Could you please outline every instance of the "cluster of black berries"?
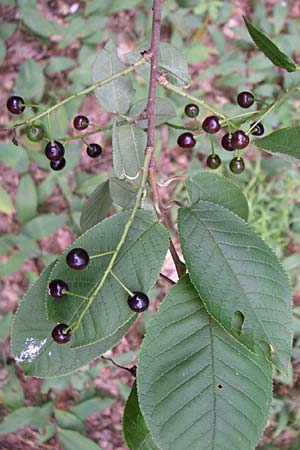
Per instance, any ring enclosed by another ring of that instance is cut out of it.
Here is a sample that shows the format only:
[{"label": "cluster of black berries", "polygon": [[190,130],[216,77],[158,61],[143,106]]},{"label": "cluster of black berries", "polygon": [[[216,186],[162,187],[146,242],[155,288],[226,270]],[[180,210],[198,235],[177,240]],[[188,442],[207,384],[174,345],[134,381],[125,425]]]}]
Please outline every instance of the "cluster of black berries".
[{"label": "cluster of black berries", "polygon": [[[53,171],[60,171],[65,167],[66,163],[64,156],[65,150],[63,144],[56,140],[46,143],[45,150],[45,155],[50,161],[50,166]],[[7,101],[7,110],[13,114],[21,114],[25,109],[24,98],[17,96],[10,96]],[[26,129],[26,134],[29,140],[33,142],[40,142],[44,137],[44,130],[42,126],[35,124],[30,124]],[[74,128],[81,131],[86,129],[89,125],[89,121],[87,117],[82,115],[79,115],[74,118],[73,123]],[[87,144],[86,152],[89,157],[96,158],[102,154],[102,147],[95,143]]]},{"label": "cluster of black berries", "polygon": [[[66,257],[66,264],[71,268],[77,270],[81,270],[87,267],[90,261],[89,254],[82,248],[75,248],[70,250]],[[132,293],[134,295],[128,297],[128,304],[131,310],[137,313],[141,313],[147,309],[149,305],[149,298],[145,293],[137,291]],[[62,344],[69,342],[72,336],[72,331],[67,324],[59,323],[52,331],[52,337],[55,342]],[[57,299],[63,298],[68,292],[68,285],[64,280],[58,279],[54,279],[49,283],[48,290],[49,295]]]},{"label": "cluster of black berries", "polygon": [[[232,133],[227,133],[222,137],[221,144],[226,151],[242,150],[248,146],[250,140],[248,135],[242,130],[237,130]],[[202,124],[202,127],[205,132],[209,134],[215,134],[222,128],[218,117],[213,115],[205,118]],[[178,137],[177,143],[180,147],[187,148],[193,148],[196,144],[196,140],[191,132],[185,132]],[[254,97],[252,93],[245,91],[238,93],[237,102],[242,108],[249,108],[254,102]],[[236,174],[239,174],[243,172],[245,168],[245,164],[242,157],[234,157],[230,162],[229,167],[231,171]],[[207,166],[212,169],[217,169],[221,164],[221,159],[218,154],[212,153],[207,157]],[[199,109],[197,105],[193,104],[188,104],[185,108],[185,112],[188,117],[195,118],[199,113]],[[259,122],[252,131],[251,134],[257,136],[261,136],[264,132],[264,126]],[[255,125],[251,124],[251,128]]]}]

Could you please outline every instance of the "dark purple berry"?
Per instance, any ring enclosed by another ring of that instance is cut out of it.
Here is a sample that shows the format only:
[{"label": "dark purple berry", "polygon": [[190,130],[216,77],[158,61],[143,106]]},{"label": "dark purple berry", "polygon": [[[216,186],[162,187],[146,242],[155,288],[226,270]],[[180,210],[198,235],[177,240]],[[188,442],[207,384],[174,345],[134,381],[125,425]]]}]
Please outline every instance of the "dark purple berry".
[{"label": "dark purple berry", "polygon": [[80,270],[81,270],[87,267],[89,263],[89,256],[87,252],[84,249],[80,248],[74,248],[67,254],[66,258],[66,262],[69,267],[73,269]]},{"label": "dark purple berry", "polygon": [[233,151],[236,149],[233,147],[232,140],[232,135],[229,135],[229,132],[222,137],[221,144],[224,149],[228,151]]},{"label": "dark purple berry", "polygon": [[25,110],[24,99],[18,96],[12,96],[8,98],[7,103],[7,110],[13,114],[20,114]]},{"label": "dark purple berry", "polygon": [[51,169],[55,171],[59,171],[63,169],[65,167],[66,163],[66,161],[64,157],[59,160],[55,161],[51,161],[50,164]]},{"label": "dark purple berry", "polygon": [[194,104],[189,104],[185,106],[185,113],[188,117],[193,118],[197,117],[199,113],[199,109],[198,105]]},{"label": "dark purple berry", "polygon": [[206,162],[208,167],[211,169],[215,170],[216,169],[221,165],[221,158],[216,154],[210,154],[207,158]]},{"label": "dark purple berry", "polygon": [[81,115],[77,115],[73,120],[73,125],[75,129],[79,130],[83,130],[87,128],[89,124],[89,119],[85,116]]},{"label": "dark purple berry", "polygon": [[70,341],[71,337],[72,337],[72,333],[70,329],[68,331],[68,325],[61,323],[60,322],[52,331],[52,337],[55,342],[59,344],[64,344]]},{"label": "dark purple berry", "polygon": [[[264,134],[264,128],[263,124],[259,122],[260,123],[257,123],[255,127],[251,133],[251,134],[256,136],[260,136]],[[254,124],[253,122],[250,127],[251,129]]]},{"label": "dark purple berry", "polygon": [[178,146],[184,148],[191,148],[195,146],[196,145],[196,141],[194,138],[193,134],[189,132],[185,132],[178,137],[177,142]]},{"label": "dark purple berry", "polygon": [[149,306],[149,299],[147,295],[145,293],[137,291],[138,292],[133,292],[133,296],[129,296],[128,299],[128,304],[131,310],[132,310],[137,313],[140,313],[146,310]]},{"label": "dark purple berry", "polygon": [[220,130],[221,126],[219,122],[219,121],[218,117],[214,116],[209,116],[203,121],[202,126],[203,130],[208,133],[212,134],[216,133]]},{"label": "dark purple berry", "polygon": [[246,133],[242,130],[236,130],[232,135],[232,139],[231,139],[234,149],[238,149],[239,150],[245,148],[249,143],[249,136],[245,134]]},{"label": "dark purple berry", "polygon": [[29,140],[33,142],[39,142],[43,139],[44,135],[44,131],[43,127],[38,125],[32,124],[33,125],[29,125],[26,129],[26,135]]},{"label": "dark purple berry", "polygon": [[253,105],[254,101],[254,97],[252,93],[251,92],[243,91],[244,92],[240,92],[237,97],[237,103],[243,108],[248,108]]},{"label": "dark purple berry", "polygon": [[62,291],[67,290],[68,290],[68,286],[66,282],[62,280],[58,279],[54,279],[49,283],[48,292],[49,295],[55,298],[61,298],[65,296],[66,294]]},{"label": "dark purple berry", "polygon": [[100,156],[102,152],[102,147],[99,145],[95,143],[92,143],[88,145],[86,151],[88,156],[92,158],[95,158]]},{"label": "dark purple berry", "polygon": [[230,162],[229,169],[230,167],[231,172],[235,173],[233,174],[238,174],[242,173],[245,169],[245,164],[243,158],[239,157],[234,157]]},{"label": "dark purple berry", "polygon": [[64,155],[65,152],[64,147],[61,143],[57,141],[52,141],[54,142],[48,142],[45,147],[45,154],[47,158],[51,161],[58,161],[62,159]]}]

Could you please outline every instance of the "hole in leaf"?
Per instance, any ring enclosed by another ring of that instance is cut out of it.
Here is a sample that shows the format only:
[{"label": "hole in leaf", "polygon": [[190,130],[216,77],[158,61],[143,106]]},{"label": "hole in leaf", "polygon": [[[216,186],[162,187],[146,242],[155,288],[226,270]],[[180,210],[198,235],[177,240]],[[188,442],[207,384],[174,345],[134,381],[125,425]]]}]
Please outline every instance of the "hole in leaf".
[{"label": "hole in leaf", "polygon": [[223,385],[222,384],[218,384],[217,387],[219,390],[223,389]]},{"label": "hole in leaf", "polygon": [[238,310],[234,312],[233,318],[231,324],[232,330],[239,335],[241,335],[242,331],[243,324],[245,319],[244,315],[239,311]]}]

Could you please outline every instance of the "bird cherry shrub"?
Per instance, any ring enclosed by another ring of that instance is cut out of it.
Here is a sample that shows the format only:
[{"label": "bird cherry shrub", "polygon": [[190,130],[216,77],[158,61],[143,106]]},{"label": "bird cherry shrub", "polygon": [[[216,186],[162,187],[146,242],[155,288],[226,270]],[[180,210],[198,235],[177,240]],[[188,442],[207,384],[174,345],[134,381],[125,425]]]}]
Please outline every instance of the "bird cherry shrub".
[{"label": "bird cherry shrub", "polygon": [[[260,438],[269,417],[272,398],[272,368],[286,373],[291,353],[292,332],[291,293],[287,276],[273,251],[247,223],[248,203],[241,189],[233,182],[213,172],[222,165],[222,152],[232,152],[229,167],[234,177],[245,170],[245,154],[249,142],[272,153],[299,159],[299,126],[279,129],[264,136],[263,119],[300,88],[299,82],[269,104],[258,100],[251,91],[237,92],[237,114],[229,118],[188,92],[189,76],[184,56],[169,44],[160,42],[161,0],[153,2],[152,40],[149,49],[127,54],[127,66],[119,59],[114,43],[110,41],[97,56],[92,70],[93,84],[82,91],[16,125],[14,129],[25,127],[29,140],[42,142],[52,170],[62,170],[69,160],[63,144],[69,139],[84,139],[103,130],[93,126],[87,116],[76,116],[72,122],[77,135],[60,140],[51,134],[51,113],[76,97],[94,92],[102,107],[115,115],[112,124],[113,172],[109,179],[97,187],[83,208],[81,219],[82,233],[66,252],[46,268],[21,301],[14,319],[12,335],[12,350],[15,358],[26,374],[41,378],[56,377],[72,373],[116,345],[149,304],[148,292],[158,278],[169,247],[178,275],[178,281],[174,282],[148,327],[135,368],[128,369],[136,378],[124,411],[123,430],[128,449],[195,450],[253,450]],[[220,149],[216,150],[212,139],[212,150],[207,159],[208,170],[202,170],[185,181],[189,200],[178,208],[177,226],[184,264],[177,254],[166,225],[165,206],[160,199],[154,148],[154,130],[162,124],[179,129],[177,145],[192,153],[203,133],[219,137]],[[300,68],[245,17],[245,24],[255,44],[274,65],[291,73]],[[157,87],[186,98],[186,123],[181,125],[169,123],[175,113],[172,103],[156,94]],[[149,81],[149,97],[135,103],[131,78],[137,75]],[[19,115],[29,106],[19,94],[8,98],[7,107],[12,114]],[[91,158],[101,157],[102,148],[95,143],[88,145],[86,151]],[[105,218],[113,203],[122,211]],[[49,129],[42,128],[39,120],[48,116]]]}]

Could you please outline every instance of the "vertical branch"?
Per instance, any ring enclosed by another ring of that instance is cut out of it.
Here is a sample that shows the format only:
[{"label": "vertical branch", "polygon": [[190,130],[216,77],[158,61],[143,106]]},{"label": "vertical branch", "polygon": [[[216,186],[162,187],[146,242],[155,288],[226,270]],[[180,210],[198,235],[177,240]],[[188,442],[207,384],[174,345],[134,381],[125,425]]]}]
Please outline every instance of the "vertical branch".
[{"label": "vertical branch", "polygon": [[[152,31],[151,44],[149,52],[149,56],[151,57],[151,64],[149,90],[148,96],[147,109],[148,124],[146,153],[150,153],[151,155],[148,178],[149,176],[149,182],[153,192],[154,202],[157,209],[162,212],[162,219],[165,224],[165,213],[160,200],[156,175],[156,164],[154,154],[155,130],[155,102],[158,73],[158,63],[160,38],[161,22],[161,14],[162,0],[153,0],[153,16]],[[186,270],[185,266],[179,258],[171,239],[170,241],[170,251],[179,277],[184,274]]]}]

